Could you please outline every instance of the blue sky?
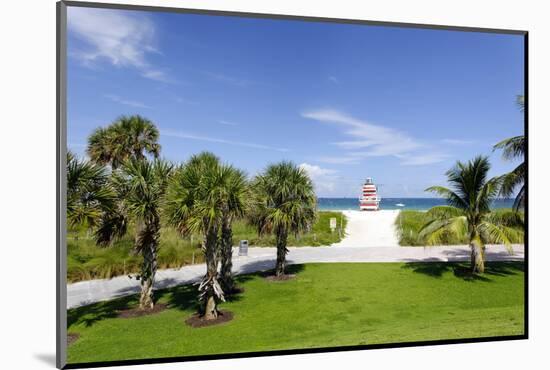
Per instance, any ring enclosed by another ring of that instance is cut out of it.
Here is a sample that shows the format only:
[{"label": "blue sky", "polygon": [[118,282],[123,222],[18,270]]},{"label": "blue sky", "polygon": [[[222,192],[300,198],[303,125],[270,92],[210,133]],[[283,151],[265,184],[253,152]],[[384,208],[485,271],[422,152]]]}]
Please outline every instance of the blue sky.
[{"label": "blue sky", "polygon": [[184,161],[193,153],[209,150],[253,176],[268,164],[282,160],[292,160],[309,172],[319,196],[357,197],[364,177],[375,177],[382,197],[430,197],[424,190],[428,186],[445,183],[444,172],[458,160],[472,159],[476,154],[491,155],[493,176],[509,170],[516,164],[502,161],[497,153],[492,153],[492,145],[502,139],[523,133],[522,115],[515,104],[515,95],[523,93],[523,40],[522,36],[328,23],[81,8],[68,8],[68,148],[84,157],[87,137],[96,127],[107,125],[122,114],[140,114],[152,120],[161,131],[162,156],[172,161]]}]

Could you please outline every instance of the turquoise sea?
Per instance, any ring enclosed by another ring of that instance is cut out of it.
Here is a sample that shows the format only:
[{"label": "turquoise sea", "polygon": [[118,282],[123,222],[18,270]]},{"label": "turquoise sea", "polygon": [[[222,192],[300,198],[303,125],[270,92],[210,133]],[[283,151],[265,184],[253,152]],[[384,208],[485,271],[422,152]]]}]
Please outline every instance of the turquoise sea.
[{"label": "turquoise sea", "polygon": [[[427,210],[434,206],[447,204],[445,199],[439,198],[382,198],[380,205],[380,210],[394,210],[398,209],[421,210]],[[318,198],[318,206],[320,210],[359,210],[359,205],[358,198]],[[513,204],[513,199],[496,199],[493,204],[493,208],[512,208]],[[398,206],[398,204],[402,205],[404,206]]]}]

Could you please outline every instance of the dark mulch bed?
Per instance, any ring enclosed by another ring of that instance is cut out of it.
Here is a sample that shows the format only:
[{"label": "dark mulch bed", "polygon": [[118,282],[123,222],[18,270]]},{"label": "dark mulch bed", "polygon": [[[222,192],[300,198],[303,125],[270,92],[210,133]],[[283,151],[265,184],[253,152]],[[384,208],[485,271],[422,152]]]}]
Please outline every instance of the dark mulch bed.
[{"label": "dark mulch bed", "polygon": [[234,316],[232,312],[224,310],[220,310],[218,314],[218,318],[214,320],[206,320],[201,316],[199,314],[195,314],[186,320],[185,321],[186,324],[194,328],[198,328],[216,325],[231,321]]},{"label": "dark mulch bed", "polygon": [[79,339],[80,335],[77,333],[68,333],[67,336],[67,341],[68,345],[70,345],[75,342],[75,341]]},{"label": "dark mulch bed", "polygon": [[150,315],[158,313],[163,311],[167,309],[168,307],[166,304],[156,303],[152,309],[148,309],[144,310],[140,309],[139,307],[130,309],[122,310],[117,311],[117,318],[132,318]]},{"label": "dark mulch bed", "polygon": [[283,275],[278,275],[280,276],[274,275],[267,276],[264,278],[268,281],[275,282],[291,280],[297,277],[296,276],[295,274],[285,274]]}]

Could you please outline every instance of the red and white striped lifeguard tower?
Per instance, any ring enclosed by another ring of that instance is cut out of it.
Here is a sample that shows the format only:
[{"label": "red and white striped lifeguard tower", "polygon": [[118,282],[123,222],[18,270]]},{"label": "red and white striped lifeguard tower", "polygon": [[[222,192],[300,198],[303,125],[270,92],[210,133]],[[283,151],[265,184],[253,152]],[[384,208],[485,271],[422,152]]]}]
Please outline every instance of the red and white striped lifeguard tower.
[{"label": "red and white striped lifeguard tower", "polygon": [[360,210],[363,211],[375,211],[379,210],[379,204],[381,200],[378,196],[377,192],[377,188],[372,179],[373,178],[367,178],[362,188],[362,195],[359,200]]}]

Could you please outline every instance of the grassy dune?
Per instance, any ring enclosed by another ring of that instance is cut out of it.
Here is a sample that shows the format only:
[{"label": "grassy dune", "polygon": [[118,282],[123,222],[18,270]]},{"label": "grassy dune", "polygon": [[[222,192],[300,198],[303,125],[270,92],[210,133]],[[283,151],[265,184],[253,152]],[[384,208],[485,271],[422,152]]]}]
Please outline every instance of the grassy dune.
[{"label": "grassy dune", "polygon": [[258,273],[238,277],[239,283],[246,289],[244,293],[221,305],[221,310],[231,310],[235,316],[233,321],[217,326],[194,329],[183,323],[195,310],[196,287],[191,285],[177,287],[157,292],[158,301],[169,304],[169,308],[158,314],[136,318],[116,318],[116,310],[135,306],[138,300],[135,296],[68,310],[68,332],[80,334],[79,339],[68,347],[68,363],[181,356],[337,346],[515,335],[524,334],[524,280],[523,263],[512,262],[488,263],[486,273],[480,276],[469,276],[467,264],[429,263],[308,264],[290,267],[297,275],[296,279],[283,282],[268,282]]},{"label": "grassy dune", "polygon": [[[421,229],[430,219],[426,212],[422,211],[408,210],[403,210],[396,219],[395,224],[398,235],[400,246],[423,246],[427,245],[426,240],[419,235]],[[466,235],[460,238],[450,234],[448,234],[443,236],[444,240],[443,245],[454,245],[467,244],[468,240]],[[513,241],[513,243],[523,243],[523,240],[518,239]]]},{"label": "grassy dune", "polygon": [[[68,258],[67,277],[69,282],[102,278],[109,278],[139,271],[142,257],[133,253],[133,242],[132,231],[122,239],[114,242],[112,246],[106,247],[99,247],[91,237],[83,233],[69,235],[67,242]],[[203,254],[195,237],[193,244],[190,240],[183,240],[173,229],[165,228],[161,230],[161,239],[158,260],[159,268],[177,268],[188,264],[204,262]]]},{"label": "grassy dune", "polygon": [[[310,232],[302,235],[289,235],[288,246],[321,246],[339,242],[344,235],[344,231],[348,221],[342,212],[323,211],[318,213],[319,216],[317,221]],[[239,240],[246,239],[251,246],[275,246],[275,236],[271,235],[263,235],[259,237],[255,228],[243,222],[238,222],[234,227],[234,243],[237,244]],[[330,224],[330,218],[336,218],[338,227],[341,227],[341,233],[337,230],[331,233]]]},{"label": "grassy dune", "polygon": [[[90,236],[83,230],[69,233],[67,242],[68,246],[68,281],[73,282],[92,279],[105,278],[139,272],[142,257],[132,253],[133,245],[132,229],[123,239],[117,241],[110,247],[98,247]],[[204,262],[204,257],[200,247],[201,236],[196,235],[192,238],[181,238],[176,231],[170,228],[162,228],[158,262],[159,268],[176,268],[190,264]],[[319,212],[319,218],[311,232],[299,236],[291,235],[288,242],[288,246],[315,246],[328,245],[340,241],[340,233],[336,231],[332,233],[329,226],[330,217],[336,217],[339,225],[342,221],[342,230],[345,229],[346,219],[341,212]],[[255,228],[242,221],[237,221],[234,226],[234,245],[238,245],[239,241],[244,239],[249,240],[249,246],[275,246],[275,238],[269,235],[258,236]]]}]

